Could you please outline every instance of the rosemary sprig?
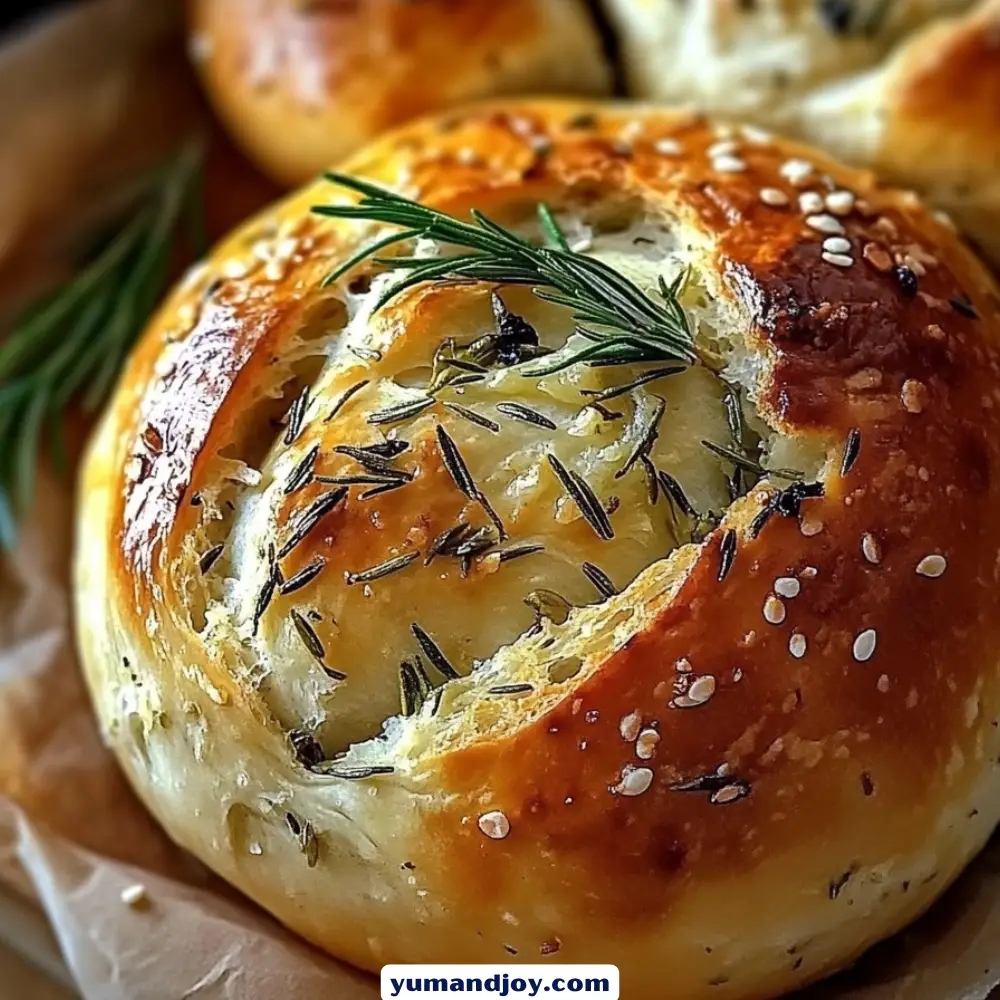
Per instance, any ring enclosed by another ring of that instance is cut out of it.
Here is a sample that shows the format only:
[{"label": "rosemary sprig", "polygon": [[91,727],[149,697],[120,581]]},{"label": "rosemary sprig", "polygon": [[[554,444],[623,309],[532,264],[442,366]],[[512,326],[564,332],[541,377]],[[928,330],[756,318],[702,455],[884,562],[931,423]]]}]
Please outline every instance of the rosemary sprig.
[{"label": "rosemary sprig", "polygon": [[159,301],[169,274],[175,233],[186,218],[197,253],[203,250],[199,211],[199,150],[192,145],[170,162],[154,171],[145,182],[133,215],[98,247],[80,273],[21,314],[0,346],[0,545],[13,545],[17,519],[29,509],[34,488],[36,464],[43,434],[50,433],[52,459],[59,465],[63,457],[62,414],[70,403],[79,399],[86,411],[93,411],[107,394],[127,353]]},{"label": "rosemary sprig", "polygon": [[[359,251],[326,277],[327,284],[334,282],[363,261],[408,272],[384,291],[375,305],[376,310],[408,288],[427,282],[486,282],[499,285],[531,285],[536,297],[572,308],[587,346],[564,349],[523,369],[525,375],[538,376],[558,371],[580,362],[621,364],[648,361],[699,362],[693,336],[679,297],[686,275],[682,272],[671,285],[660,279],[660,302],[601,261],[571,251],[549,210],[543,205],[538,209],[547,244],[539,247],[473,210],[470,224],[365,181],[338,173],[327,173],[329,182],[362,195],[356,204],[315,206],[312,211],[323,216],[380,222],[402,228]],[[419,238],[428,239],[468,251],[445,257],[377,256],[388,246]]]}]

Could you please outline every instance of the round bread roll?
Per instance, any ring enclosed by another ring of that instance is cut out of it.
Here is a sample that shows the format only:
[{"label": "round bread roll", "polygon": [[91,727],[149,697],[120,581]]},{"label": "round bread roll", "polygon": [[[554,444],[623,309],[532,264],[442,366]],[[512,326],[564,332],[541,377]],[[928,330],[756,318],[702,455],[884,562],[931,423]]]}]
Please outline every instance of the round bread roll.
[{"label": "round bread roll", "polygon": [[599,37],[584,0],[367,0],[363,3],[328,0],[189,0],[190,50],[217,112],[250,156],[279,182],[295,187],[391,127],[421,114],[446,109],[461,101],[509,94],[558,93],[600,96],[609,92],[610,74]]},{"label": "round bread roll", "polygon": [[892,0],[761,0],[749,4],[735,0],[691,0],[690,4],[651,3],[646,0],[603,0],[621,41],[623,63],[632,93],[640,97],[694,104],[707,112],[734,117],[813,142],[854,164],[871,167],[888,181],[916,188],[932,204],[947,211],[997,264],[1000,257],[1000,0]]},{"label": "round bread roll", "polygon": [[[391,245],[399,230],[360,206],[351,218],[352,193],[320,180],[235,232],[171,296],[133,356],[89,453],[80,492],[76,586],[81,654],[103,730],[139,793],[172,837],[290,927],[330,953],[371,971],[389,962],[614,962],[629,1000],[675,997],[770,997],[842,966],[922,912],[982,846],[1000,815],[1000,690],[996,646],[1000,617],[1000,406],[997,287],[956,236],[917,202],[808,148],[675,113],[583,103],[485,105],[406,127],[355,156],[344,171],[466,220],[472,207],[533,243],[515,245],[585,276],[568,306],[533,294],[526,268],[487,252],[484,280],[424,280],[380,303],[415,265],[449,274],[440,228]],[[658,329],[690,334],[691,365],[647,324],[675,308]],[[554,228],[536,220],[546,204],[569,250],[532,251]],[[376,245],[399,262],[351,261]]]}]

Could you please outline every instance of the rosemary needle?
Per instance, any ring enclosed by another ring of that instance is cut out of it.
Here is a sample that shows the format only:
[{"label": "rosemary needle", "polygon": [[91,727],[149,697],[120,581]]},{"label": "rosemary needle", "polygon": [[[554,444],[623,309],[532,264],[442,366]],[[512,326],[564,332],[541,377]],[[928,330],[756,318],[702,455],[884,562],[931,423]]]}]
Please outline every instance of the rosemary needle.
[{"label": "rosemary needle", "polygon": [[[175,234],[183,220],[196,221],[200,152],[193,146],[150,174],[135,212],[97,251],[74,278],[20,315],[0,347],[0,545],[13,545],[17,518],[29,509],[34,488],[36,464],[43,432],[50,432],[53,458],[58,460],[63,452],[61,422],[63,412],[72,400],[79,400],[87,411],[95,409],[107,394],[130,347],[158,303],[168,277]],[[200,221],[195,241],[200,243]]]},{"label": "rosemary needle", "polygon": [[[383,292],[376,304],[376,310],[408,288],[426,282],[468,281],[531,286],[537,297],[571,308],[580,326],[578,331],[589,343],[583,347],[568,347],[523,368],[524,375],[541,376],[583,361],[618,364],[645,361],[669,361],[693,364],[699,361],[688,319],[678,299],[687,274],[682,273],[670,284],[660,280],[659,302],[605,263],[570,250],[547,206],[539,206],[540,220],[548,242],[540,247],[473,210],[471,224],[367,182],[344,174],[327,173],[328,181],[361,195],[358,203],[314,206],[314,213],[335,218],[374,221],[401,227],[399,231],[359,250],[325,279],[332,283],[365,260],[406,273]],[[445,257],[375,256],[386,247],[420,237],[468,251]]]}]

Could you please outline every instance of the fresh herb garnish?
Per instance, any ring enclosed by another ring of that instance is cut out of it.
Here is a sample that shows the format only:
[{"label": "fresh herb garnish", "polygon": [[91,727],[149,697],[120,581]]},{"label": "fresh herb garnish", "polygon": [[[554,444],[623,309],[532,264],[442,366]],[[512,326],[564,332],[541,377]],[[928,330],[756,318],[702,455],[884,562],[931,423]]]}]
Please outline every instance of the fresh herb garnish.
[{"label": "fresh herb garnish", "polygon": [[[525,374],[536,376],[561,370],[579,362],[628,363],[647,361],[677,361],[692,365],[699,361],[688,319],[678,299],[687,274],[682,273],[670,284],[661,278],[659,302],[603,262],[571,251],[552,216],[544,207],[541,216],[548,244],[540,247],[473,210],[471,224],[362,180],[334,172],[325,176],[332,183],[362,195],[357,204],[314,206],[314,213],[334,218],[376,221],[402,228],[355,253],[325,279],[328,285],[365,260],[408,273],[383,291],[373,308],[378,309],[405,290],[426,282],[487,282],[499,285],[530,285],[538,298],[569,307],[580,325],[577,331],[591,343],[581,348],[562,349],[544,361],[527,364]],[[377,256],[390,245],[420,238],[468,250],[448,257]]]},{"label": "fresh herb garnish", "polygon": [[16,520],[29,510],[34,489],[36,465],[43,433],[49,432],[52,459],[57,468],[65,465],[62,420],[69,403],[79,401],[86,412],[93,412],[105,398],[126,355],[159,302],[170,272],[175,236],[185,219],[192,224],[190,237],[198,254],[204,249],[198,206],[200,153],[193,145],[145,179],[131,218],[100,245],[76,277],[56,289],[16,320],[9,335],[0,346],[0,544],[10,546],[14,541]]}]

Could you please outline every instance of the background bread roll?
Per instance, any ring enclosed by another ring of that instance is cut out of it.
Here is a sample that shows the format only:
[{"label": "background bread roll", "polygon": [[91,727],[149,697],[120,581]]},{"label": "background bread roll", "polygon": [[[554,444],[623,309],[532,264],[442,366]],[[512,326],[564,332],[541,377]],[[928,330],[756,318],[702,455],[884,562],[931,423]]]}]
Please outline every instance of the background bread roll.
[{"label": "background bread roll", "polygon": [[419,115],[473,99],[508,94],[607,94],[611,78],[593,21],[583,0],[367,0],[361,4],[316,0],[189,0],[190,49],[216,109],[248,153],[277,180],[289,185],[300,184],[392,126]]},{"label": "background bread roll", "polygon": [[945,209],[996,263],[1000,263],[1000,2],[959,0],[763,0],[695,0],[682,4],[629,0],[603,0],[621,46],[621,64],[633,96],[696,106],[711,113],[764,126],[814,143],[855,164],[875,168],[887,181],[918,189],[934,206]]},{"label": "background bread roll", "polygon": [[[360,153],[345,168],[462,217],[471,208],[537,237],[536,204],[550,204],[570,244],[659,299],[658,285],[692,269],[679,297],[704,364],[649,377],[650,366],[571,367],[541,378],[494,358],[484,379],[448,384],[414,410],[450,336],[460,345],[512,328],[511,309],[549,346],[585,346],[566,307],[540,301],[524,288],[475,285],[424,285],[373,309],[388,280],[362,265],[325,288],[321,279],[387,228],[312,214],[311,205],[344,203],[344,192],[318,182],[242,227],[173,293],[134,355],[88,454],[80,496],[76,589],[82,660],[103,729],[139,793],[173,838],[291,927],[331,953],[369,970],[388,962],[613,961],[631,1000],[674,997],[770,997],[841,966],[921,913],[981,847],[1000,816],[1000,681],[997,670],[1000,424],[997,287],[957,238],[917,203],[805,147],[709,125],[693,116],[583,104],[533,103],[488,106],[412,125]],[[701,440],[741,447],[768,472],[743,479]],[[600,402],[591,393],[642,381]],[[418,657],[435,690],[420,692]],[[404,252],[435,258],[424,240]]]}]

